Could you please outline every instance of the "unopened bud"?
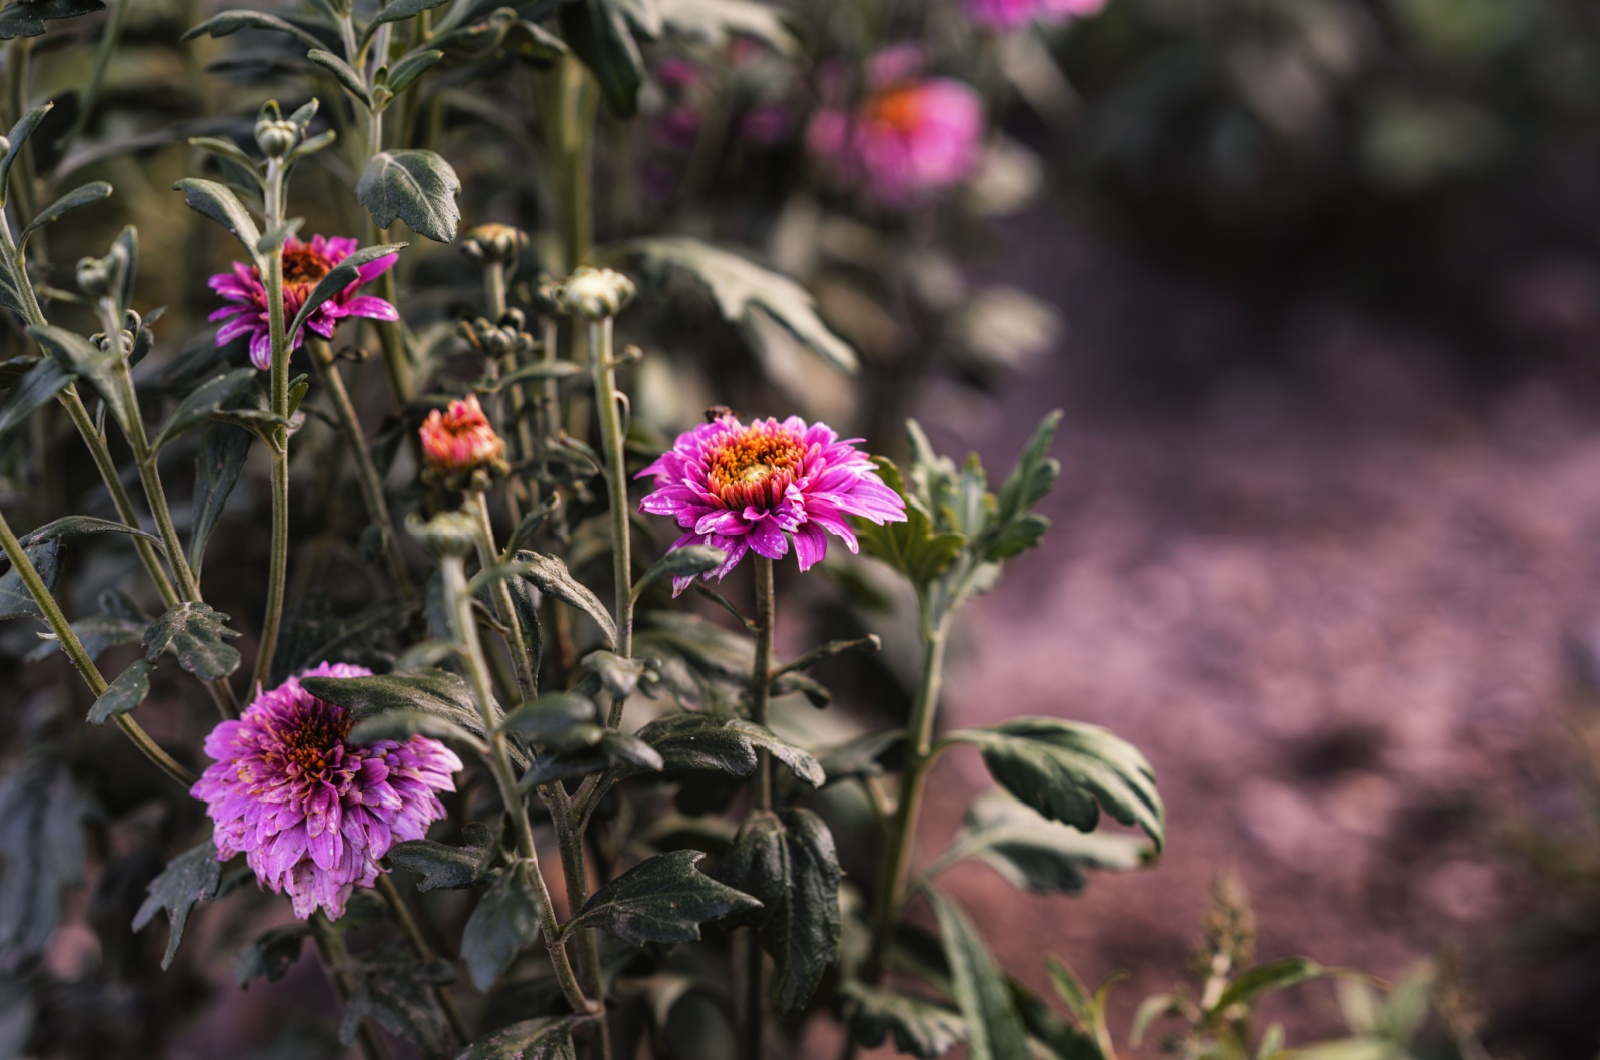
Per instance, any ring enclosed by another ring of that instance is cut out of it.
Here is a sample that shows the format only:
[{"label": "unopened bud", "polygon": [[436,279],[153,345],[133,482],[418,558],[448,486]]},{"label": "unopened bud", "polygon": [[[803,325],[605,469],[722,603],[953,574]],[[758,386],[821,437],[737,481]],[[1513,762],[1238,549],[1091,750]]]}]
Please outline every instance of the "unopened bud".
[{"label": "unopened bud", "polygon": [[406,530],[432,553],[438,556],[454,555],[464,556],[475,548],[476,523],[474,519],[463,512],[452,511],[442,513],[425,522],[414,511],[406,520]]},{"label": "unopened bud", "polygon": [[281,158],[293,149],[299,137],[299,129],[292,121],[262,118],[255,126],[256,143],[266,157],[274,159]]},{"label": "unopened bud", "polygon": [[475,395],[470,395],[463,401],[452,401],[447,409],[432,411],[421,427],[420,434],[425,466],[425,478],[451,489],[480,489],[486,486],[490,477],[506,473],[509,469],[505,456],[505,444],[488,422]]},{"label": "unopened bud", "polygon": [[505,224],[491,223],[474,227],[466,233],[461,246],[462,252],[480,263],[514,264],[529,243],[529,236],[525,231]]},{"label": "unopened bud", "polygon": [[76,281],[79,287],[86,295],[96,299],[111,296],[117,285],[114,264],[110,259],[102,258],[84,257],[76,265]]},{"label": "unopened bud", "polygon": [[612,270],[582,267],[571,275],[562,289],[561,302],[568,312],[575,316],[596,320],[618,315],[632,300],[637,292],[634,284],[625,276]]}]

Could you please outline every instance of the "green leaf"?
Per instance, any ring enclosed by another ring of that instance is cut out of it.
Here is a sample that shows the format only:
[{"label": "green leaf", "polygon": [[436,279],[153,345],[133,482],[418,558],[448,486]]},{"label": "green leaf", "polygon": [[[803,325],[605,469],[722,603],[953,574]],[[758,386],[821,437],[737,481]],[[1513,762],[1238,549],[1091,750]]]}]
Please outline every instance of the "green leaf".
[{"label": "green leaf", "polygon": [[118,372],[123,356],[114,348],[102,350],[75,333],[55,325],[28,326],[27,333],[63,367],[88,380],[104,400],[108,409],[125,432],[131,433],[133,419],[139,412],[128,403],[118,380]]},{"label": "green leaf", "polygon": [[1341,974],[1338,970],[1327,968],[1308,958],[1297,956],[1257,965],[1242,973],[1226,987],[1211,1010],[1214,1014],[1225,1014],[1234,1006],[1252,1004],[1264,994],[1289,988],[1310,981],[1328,976]]},{"label": "green leaf", "polygon": [[[0,579],[0,620],[28,617],[44,620],[43,614],[22,580],[20,572],[10,568]],[[58,541],[49,541],[23,550],[27,558],[38,574],[48,590],[53,590],[59,578],[60,570],[59,558],[61,546]]]},{"label": "green leaf", "polygon": [[449,1032],[447,1022],[433,994],[433,988],[453,982],[455,974],[449,963],[442,960],[421,961],[391,949],[373,959],[351,962],[352,993],[346,1005],[340,1028],[340,1042],[348,1047],[355,1042],[362,1018],[370,1017],[389,1032],[416,1044],[425,1058],[442,1058],[448,1054]]},{"label": "green leaf", "polygon": [[544,522],[560,505],[560,494],[557,493],[522,517],[510,536],[505,547],[507,555],[515,555],[522,544],[534,534]]},{"label": "green leaf", "polygon": [[306,56],[309,61],[329,71],[345,90],[359,101],[370,111],[375,107],[373,97],[361,74],[343,59],[319,47],[311,49]]},{"label": "green leaf", "polygon": [[75,376],[71,369],[52,358],[45,358],[34,364],[8,392],[4,403],[0,405],[0,438],[23,424],[32,413],[46,404],[74,381]]},{"label": "green leaf", "polygon": [[542,592],[589,614],[599,626],[609,646],[616,648],[617,634],[615,623],[608,609],[593,592],[576,580],[560,558],[524,551],[516,554],[515,563],[506,565],[527,576]]},{"label": "green leaf", "polygon": [[31,958],[44,952],[59,925],[66,890],[83,884],[86,842],[84,820],[95,811],[64,760],[29,755],[0,775],[0,849],[8,853],[0,862],[0,948],[17,958]]},{"label": "green leaf", "polygon": [[423,892],[439,889],[458,889],[477,885],[487,878],[490,864],[498,853],[498,840],[495,832],[479,823],[470,823],[463,830],[464,848],[426,840],[402,841],[391,846],[388,858],[393,865],[421,875],[416,890]]},{"label": "green leaf", "polygon": [[454,239],[460,217],[456,198],[462,186],[453,168],[438,153],[422,150],[396,150],[379,153],[370,160],[356,186],[357,198],[368,210],[378,228],[387,229],[398,217],[419,235],[447,244]]},{"label": "green leaf", "polygon": [[20,537],[19,541],[25,548],[51,541],[92,534],[113,533],[146,538],[159,544],[159,538],[145,531],[114,521],[85,516],[67,516],[55,520]]},{"label": "green leaf", "polygon": [[[140,642],[148,625],[148,619],[134,619],[112,614],[90,615],[71,623],[71,628],[92,660],[97,660],[104,651],[113,646]],[[60,649],[60,643],[51,635],[25,656],[26,661],[33,662],[47,658]]]},{"label": "green leaf", "polygon": [[52,223],[71,211],[107,198],[113,193],[112,185],[104,181],[97,181],[79,187],[59,198],[37,214],[21,231],[16,239],[19,253],[34,232],[46,225]]},{"label": "green leaf", "polygon": [[347,678],[308,677],[301,680],[302,687],[319,698],[346,708],[357,723],[393,711],[414,711],[438,716],[481,738],[486,736],[483,721],[467,683],[458,675],[437,669],[411,674],[389,674]]},{"label": "green leaf", "polygon": [[608,108],[616,118],[629,119],[637,113],[639,92],[644,78],[644,61],[618,0],[573,0],[561,8],[560,17],[563,40],[596,77]]},{"label": "green leaf", "polygon": [[186,205],[219,224],[234,236],[245,249],[251,262],[260,268],[263,264],[256,249],[262,237],[248,210],[231,188],[217,182],[196,178],[184,178],[175,182],[172,187],[185,193]]},{"label": "green leaf", "polygon": [[149,674],[156,668],[154,664],[144,659],[136,659],[115,679],[97,699],[89,712],[87,720],[96,725],[103,724],[116,716],[129,713],[141,704],[150,692]]},{"label": "green leaf", "polygon": [[637,947],[649,942],[672,943],[699,940],[701,923],[760,906],[758,900],[707,877],[694,866],[707,855],[696,850],[681,850],[651,857],[600,888],[563,928],[563,935],[590,928],[601,928]]},{"label": "green leaf", "polygon": [[775,959],[775,975],[771,985],[773,1004],[785,1016],[802,1011],[816,991],[827,969],[837,961],[842,922],[839,901],[839,887],[842,875],[833,836],[819,817],[804,808],[778,813],[756,810],[747,818],[734,843],[719,865],[717,879],[763,903],[761,908],[740,915],[739,920],[755,928],[762,948]]},{"label": "green leaf", "polygon": [[653,680],[655,672],[650,660],[629,659],[602,650],[588,653],[579,663],[580,677],[574,688],[585,693],[591,693],[602,689],[614,697],[626,697],[632,695],[641,682]]},{"label": "green leaf", "polygon": [[152,450],[157,451],[186,432],[207,422],[216,411],[243,391],[260,374],[254,367],[241,367],[206,381],[184,398],[163,426],[152,443]]},{"label": "green leaf", "polygon": [[218,612],[203,603],[185,602],[169,610],[152,622],[144,637],[146,660],[154,662],[163,651],[171,650],[183,669],[205,681],[218,680],[226,677],[237,668],[241,660],[240,653],[224,641],[241,635],[225,626],[229,616]]},{"label": "green leaf", "polygon": [[1121,823],[1142,828],[1160,850],[1164,840],[1164,809],[1150,764],[1136,748],[1102,727],[1044,717],[1022,717],[981,729],[964,729],[950,734],[944,739],[978,746],[993,777],[1009,791],[1044,816],[1086,832],[1098,827],[1100,807]]},{"label": "green leaf", "polygon": [[[611,770],[615,779],[643,772],[654,772],[662,769],[662,758],[657,751],[638,737],[623,733],[601,729],[598,738],[591,745],[573,750],[541,756],[519,781],[520,790],[528,791],[539,785],[604,770]],[[574,743],[580,743],[589,733],[580,731],[572,733]]]},{"label": "green leaf", "polygon": [[1036,516],[1020,529],[1016,529],[1026,514],[1050,492],[1059,476],[1061,465],[1047,454],[1063,414],[1057,409],[1044,418],[999,492],[995,517],[996,533],[984,544],[991,559],[1005,558],[1035,545],[1049,522]]},{"label": "green leaf", "polygon": [[669,35],[701,42],[720,52],[737,36],[758,40],[782,55],[795,55],[799,50],[798,41],[784,22],[784,13],[777,8],[750,0],[657,0],[664,28]]},{"label": "green leaf", "polygon": [[1133,1047],[1139,1046],[1149,1028],[1157,1019],[1169,1016],[1181,1016],[1182,1010],[1177,1003],[1177,999],[1172,994],[1162,993],[1146,997],[1137,1008],[1131,1025],[1129,1042]]},{"label": "green leaf", "polygon": [[926,510],[907,492],[904,480],[897,466],[886,457],[874,457],[882,481],[906,501],[907,521],[879,525],[863,520],[856,520],[856,530],[863,552],[882,560],[898,570],[919,588],[929,585],[949,568],[960,555],[966,539],[962,534],[937,532]]},{"label": "green leaf", "polygon": [[984,861],[1014,886],[1039,894],[1073,894],[1087,886],[1087,870],[1128,871],[1147,865],[1154,857],[1154,850],[1135,836],[1088,834],[1041,818],[1031,809],[1001,792],[989,792],[975,801],[960,832],[949,849],[929,871],[929,878],[960,860],[970,858]]},{"label": "green leaf", "polygon": [[304,940],[311,932],[310,924],[294,923],[270,928],[254,939],[239,953],[236,972],[237,985],[246,990],[251,982],[258,977],[277,982],[300,957]]},{"label": "green leaf", "polygon": [[757,749],[765,749],[791,769],[797,777],[813,787],[820,787],[827,778],[820,765],[810,753],[782,739],[768,729],[746,719],[700,713],[683,713],[657,719],[639,730],[638,736],[659,751],[667,770],[714,770],[741,776],[752,775],[758,762]]},{"label": "green leaf", "polygon": [[255,249],[262,255],[270,255],[287,242],[288,238],[296,233],[305,224],[305,217],[294,217],[284,221],[263,233]]},{"label": "green leaf", "polygon": [[857,1043],[870,1048],[880,1046],[892,1034],[896,1050],[925,1060],[940,1057],[968,1037],[968,1028],[958,1014],[929,1000],[852,981],[842,991],[848,1002],[847,1012],[851,1035]]},{"label": "green leaf", "polygon": [[218,14],[191,28],[179,39],[183,42],[189,42],[203,35],[219,38],[246,29],[271,30],[288,34],[310,49],[319,49],[324,46],[322,41],[307,31],[279,17],[263,12],[244,10],[230,10]]},{"label": "green leaf", "polygon": [[860,367],[856,352],[830,329],[817,314],[814,297],[794,280],[760,266],[742,256],[687,237],[657,237],[623,242],[607,249],[603,257],[636,261],[645,278],[662,286],[675,275],[686,276],[707,289],[725,319],[739,328],[750,345],[761,344],[758,317],[764,316],[785,328],[799,341],[843,371],[854,373]]},{"label": "green leaf", "polygon": [[595,704],[588,697],[570,692],[552,692],[527,702],[509,713],[499,727],[500,731],[520,736],[530,744],[565,751],[594,745],[606,731],[595,723],[597,719]]},{"label": "green leaf", "polygon": [[497,1031],[473,1043],[457,1056],[455,1060],[578,1060],[572,1034],[573,1021],[568,1018],[542,1018],[523,1021]]},{"label": "green leaf", "polygon": [[691,545],[671,550],[655,563],[634,583],[631,596],[635,601],[648,586],[664,578],[690,578],[721,566],[727,560],[727,552],[713,546]]},{"label": "green leaf", "polygon": [[[7,137],[9,148],[0,159],[0,206],[5,205],[7,199],[10,171],[26,142],[53,107],[53,102],[47,102],[32,109],[18,120],[11,128]],[[9,10],[16,11],[16,4]]]},{"label": "green leaf", "polygon": [[529,876],[529,862],[518,860],[504,870],[480,899],[464,927],[461,942],[461,954],[467,965],[472,982],[479,991],[486,991],[508,971],[521,951],[535,944],[539,937],[541,912],[538,897]]},{"label": "green leaf", "polygon": [[0,40],[10,40],[19,37],[39,36],[45,32],[44,21],[71,18],[103,10],[105,6],[101,0],[21,0],[0,11]]},{"label": "green leaf", "polygon": [[410,19],[421,13],[443,5],[450,0],[393,0],[388,6],[380,10],[368,25],[362,38],[369,39],[379,25]]},{"label": "green leaf", "polygon": [[247,459],[252,437],[249,432],[227,423],[212,423],[206,429],[195,459],[196,469],[190,549],[190,564],[198,577],[206,547]]},{"label": "green leaf", "polygon": [[158,911],[165,910],[171,922],[169,939],[161,964],[163,970],[169,969],[174,959],[190,914],[195,904],[216,898],[221,878],[221,864],[212,840],[208,838],[172,860],[162,872],[147,887],[149,896],[138,909],[132,922],[132,930],[139,931],[152,921]]},{"label": "green leaf", "polygon": [[864,734],[818,753],[819,762],[827,777],[826,784],[831,785],[844,780],[882,776],[887,769],[881,760],[894,748],[906,740],[906,732],[902,728]]},{"label": "green leaf", "polygon": [[963,911],[942,893],[930,888],[926,892],[937,916],[945,952],[950,965],[953,993],[969,1028],[969,1055],[972,1060],[1019,1060],[1029,1055],[1026,1034],[1012,1001],[1006,982],[996,965],[982,937]]},{"label": "green leaf", "polygon": [[419,710],[402,709],[383,712],[356,724],[346,738],[349,743],[359,745],[381,740],[405,741],[416,734],[464,744],[481,754],[489,750],[487,743],[467,729],[437,714]]},{"label": "green leaf", "polygon": [[409,54],[388,70],[384,85],[390,92],[397,94],[409,87],[417,78],[444,58],[444,53],[436,48]]},{"label": "green leaf", "polygon": [[199,136],[190,138],[186,141],[190,146],[206,151],[230,163],[255,177],[259,183],[258,163],[234,141],[218,137]]}]

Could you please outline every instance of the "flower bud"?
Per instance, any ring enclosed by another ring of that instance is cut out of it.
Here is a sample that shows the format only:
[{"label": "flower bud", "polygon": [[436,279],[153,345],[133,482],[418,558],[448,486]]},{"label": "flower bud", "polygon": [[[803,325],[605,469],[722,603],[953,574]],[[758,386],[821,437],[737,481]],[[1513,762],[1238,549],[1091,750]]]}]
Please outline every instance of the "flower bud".
[{"label": "flower bud", "polygon": [[612,270],[581,267],[571,275],[562,289],[560,298],[565,309],[573,315],[593,320],[616,316],[631,302],[637,292],[634,284],[625,276]]},{"label": "flower bud", "polygon": [[263,118],[255,125],[255,137],[258,146],[266,157],[274,159],[281,158],[293,149],[299,137],[299,129],[292,121]]},{"label": "flower bud", "polygon": [[492,475],[503,474],[509,470],[505,457],[505,444],[488,422],[475,395],[469,395],[465,400],[452,402],[446,410],[433,410],[419,430],[426,469],[424,478],[453,489],[483,489]]},{"label": "flower bud", "polygon": [[414,512],[407,516],[406,530],[435,556],[457,555],[464,556],[475,548],[476,523],[472,517],[461,511],[442,512],[426,522]]},{"label": "flower bud", "polygon": [[76,267],[76,281],[80,289],[91,298],[97,299],[110,296],[117,287],[114,264],[110,259],[102,258],[84,257],[79,260]]},{"label": "flower bud", "polygon": [[483,264],[515,264],[522,251],[529,245],[529,236],[525,231],[505,224],[491,223],[477,226],[467,232],[461,245],[462,253]]}]

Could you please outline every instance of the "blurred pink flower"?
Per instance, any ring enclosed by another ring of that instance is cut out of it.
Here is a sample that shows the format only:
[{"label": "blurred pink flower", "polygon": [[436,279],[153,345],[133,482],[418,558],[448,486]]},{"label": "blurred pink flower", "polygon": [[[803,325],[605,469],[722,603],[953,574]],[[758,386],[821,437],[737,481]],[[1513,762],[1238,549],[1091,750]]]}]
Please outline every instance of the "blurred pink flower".
[{"label": "blurred pink flower", "polygon": [[1061,21],[1095,14],[1104,8],[1106,0],[968,0],[968,10],[974,21],[992,28],[1006,30],[1017,28],[1033,20],[1048,21]]},{"label": "blurred pink flower", "polygon": [[477,471],[504,473],[507,469],[505,444],[485,417],[476,395],[470,395],[464,400],[452,401],[446,410],[432,410],[420,428],[420,437],[425,463],[429,471],[444,481],[456,481]]},{"label": "blurred pink flower", "polygon": [[[211,322],[226,321],[216,334],[216,346],[222,346],[240,336],[248,334],[250,359],[259,370],[270,370],[271,362],[267,291],[257,268],[235,261],[232,271],[211,276],[209,286],[230,303],[210,314]],[[290,235],[283,248],[285,326],[292,321],[317,283],[359,246],[354,238],[326,238],[319,234],[306,243]],[[382,320],[399,320],[397,309],[385,299],[355,294],[358,287],[389,269],[398,258],[391,253],[359,267],[358,278],[317,308],[304,325],[322,338],[331,338],[340,320],[351,316]],[[290,349],[299,349],[303,339],[303,331],[295,335]]]}]

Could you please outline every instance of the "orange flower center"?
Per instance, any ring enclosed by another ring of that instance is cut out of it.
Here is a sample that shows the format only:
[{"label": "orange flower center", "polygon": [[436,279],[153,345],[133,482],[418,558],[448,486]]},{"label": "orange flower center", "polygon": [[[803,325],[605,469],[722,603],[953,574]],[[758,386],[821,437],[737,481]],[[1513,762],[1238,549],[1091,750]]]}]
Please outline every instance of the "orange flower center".
[{"label": "orange flower center", "polygon": [[301,721],[292,732],[287,733],[284,741],[286,756],[304,770],[311,771],[320,770],[326,766],[329,754],[348,734],[352,727],[352,717],[345,711],[335,719],[321,718],[308,718]]},{"label": "orange flower center", "polygon": [[869,122],[903,133],[912,132],[922,124],[925,108],[924,94],[918,86],[908,86],[879,93],[865,103],[865,116]]},{"label": "orange flower center", "polygon": [[309,243],[285,246],[283,253],[283,269],[285,283],[312,285],[323,278],[335,265],[326,255],[318,252]]},{"label": "orange flower center", "polygon": [[730,506],[744,505],[759,499],[776,500],[793,479],[794,472],[798,470],[806,452],[799,439],[781,428],[753,424],[743,434],[730,439],[712,456],[708,478],[711,488]]}]

